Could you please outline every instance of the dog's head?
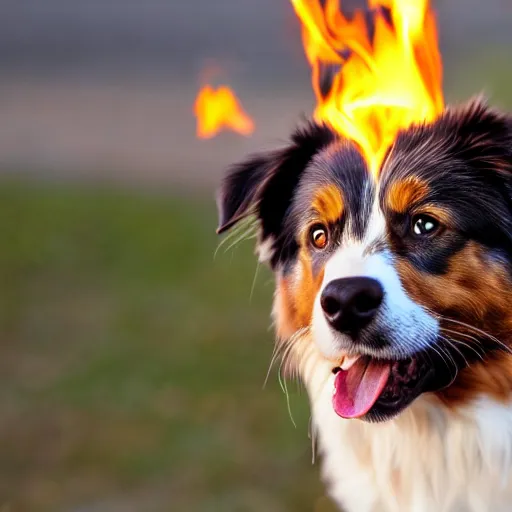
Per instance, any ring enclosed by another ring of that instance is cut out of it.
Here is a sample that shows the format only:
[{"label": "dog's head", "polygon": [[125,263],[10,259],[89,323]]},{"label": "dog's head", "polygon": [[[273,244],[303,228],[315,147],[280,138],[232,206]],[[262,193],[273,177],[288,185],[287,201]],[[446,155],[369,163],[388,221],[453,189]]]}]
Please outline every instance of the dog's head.
[{"label": "dog's head", "polygon": [[447,403],[456,403],[482,392],[500,396],[512,389],[512,359],[508,356],[512,318],[512,119],[475,102],[463,108],[447,110],[435,123],[412,127],[398,135],[376,176],[371,173],[357,148],[325,126],[310,124],[292,136],[291,144],[284,149],[252,158],[235,167],[225,179],[219,195],[220,233],[244,218],[254,214],[260,227],[259,258],[269,263],[277,278],[274,311],[278,341],[286,350],[288,365],[293,365],[306,380],[319,361],[335,373],[333,407],[341,417],[383,420],[394,416],[424,392],[434,392]]}]

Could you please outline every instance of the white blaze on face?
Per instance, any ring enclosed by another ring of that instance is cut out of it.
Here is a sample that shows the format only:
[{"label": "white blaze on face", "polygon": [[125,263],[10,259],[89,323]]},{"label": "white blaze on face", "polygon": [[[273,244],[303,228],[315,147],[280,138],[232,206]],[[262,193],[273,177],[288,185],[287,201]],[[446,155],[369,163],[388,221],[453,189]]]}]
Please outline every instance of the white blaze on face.
[{"label": "white blaze on face", "polygon": [[389,342],[388,346],[381,349],[364,349],[368,354],[380,357],[405,357],[425,348],[435,341],[438,333],[438,322],[406,294],[399,277],[393,265],[392,255],[375,242],[385,240],[386,230],[385,218],[379,206],[375,204],[363,240],[355,240],[345,236],[341,245],[326,263],[322,286],[315,300],[312,325],[315,341],[326,359],[340,359],[352,346],[351,338],[332,329],[326,319],[320,303],[320,298],[323,290],[328,283],[334,280],[350,277],[369,277],[378,280],[384,291],[384,298],[377,315],[373,322],[373,329],[386,337]]}]

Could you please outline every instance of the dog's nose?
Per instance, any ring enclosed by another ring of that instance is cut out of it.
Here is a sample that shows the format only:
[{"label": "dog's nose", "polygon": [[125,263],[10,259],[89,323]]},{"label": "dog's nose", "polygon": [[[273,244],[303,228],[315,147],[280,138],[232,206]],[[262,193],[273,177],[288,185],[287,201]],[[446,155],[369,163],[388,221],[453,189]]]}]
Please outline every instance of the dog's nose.
[{"label": "dog's nose", "polygon": [[327,284],[322,293],[320,301],[325,315],[331,326],[338,331],[354,335],[368,324],[374,318],[383,299],[384,293],[382,286],[377,280],[367,277],[351,277],[334,280]]}]

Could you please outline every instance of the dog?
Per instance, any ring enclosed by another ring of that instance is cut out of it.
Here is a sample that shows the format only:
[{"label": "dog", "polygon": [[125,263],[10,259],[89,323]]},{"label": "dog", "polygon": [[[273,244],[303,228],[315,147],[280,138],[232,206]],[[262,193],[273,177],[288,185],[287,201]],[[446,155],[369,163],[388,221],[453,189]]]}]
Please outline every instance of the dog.
[{"label": "dog", "polygon": [[247,158],[228,172],[218,192],[220,234],[251,215],[258,224],[257,254],[274,271],[276,284],[273,311],[278,346],[288,375],[299,376],[307,388],[312,412],[312,425],[322,459],[322,474],[332,500],[347,512],[511,511],[512,503],[512,116],[489,107],[481,98],[460,106],[449,107],[432,123],[415,125],[399,133],[377,172],[371,172],[356,145],[327,126],[311,121],[294,132],[288,147]]}]

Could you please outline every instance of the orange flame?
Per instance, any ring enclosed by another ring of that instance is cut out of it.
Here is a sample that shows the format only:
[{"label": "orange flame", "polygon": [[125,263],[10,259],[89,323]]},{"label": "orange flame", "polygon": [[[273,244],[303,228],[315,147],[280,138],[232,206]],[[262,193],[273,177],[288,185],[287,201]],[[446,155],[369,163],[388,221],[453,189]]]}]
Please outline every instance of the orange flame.
[{"label": "orange flame", "polygon": [[[442,89],[442,67],[438,48],[435,18],[427,0],[368,0],[370,9],[356,12],[351,20],[345,18],[340,10],[338,0],[290,0],[303,26],[303,41],[306,55],[312,67],[312,78],[317,104],[314,116],[317,121],[324,121],[341,134],[358,144],[373,173],[377,173],[387,150],[393,142],[398,132],[414,123],[433,121],[444,108]],[[373,37],[368,33],[373,30]]]},{"label": "orange flame", "polygon": [[215,91],[211,85],[205,85],[199,92],[195,102],[194,109],[197,120],[197,136],[200,138],[211,138],[225,128],[230,129],[242,135],[250,135],[254,130],[254,122],[244,111],[235,95],[229,87],[225,86],[220,86]]}]

